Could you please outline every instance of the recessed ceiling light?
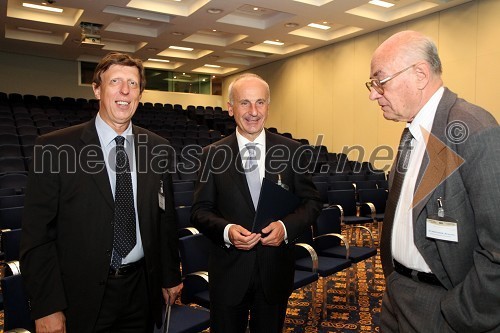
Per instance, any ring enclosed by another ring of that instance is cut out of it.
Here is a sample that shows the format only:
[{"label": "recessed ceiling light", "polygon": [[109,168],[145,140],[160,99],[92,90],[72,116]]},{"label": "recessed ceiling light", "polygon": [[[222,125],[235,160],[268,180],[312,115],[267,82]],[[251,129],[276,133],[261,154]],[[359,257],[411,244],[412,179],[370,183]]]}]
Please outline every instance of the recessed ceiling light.
[{"label": "recessed ceiling light", "polygon": [[379,6],[386,8],[389,8],[393,6],[395,4],[380,0],[372,0],[368,3]]},{"label": "recessed ceiling light", "polygon": [[185,47],[173,46],[169,46],[170,49],[178,50],[187,51],[191,51],[195,50],[193,48]]},{"label": "recessed ceiling light", "polygon": [[219,14],[223,12],[223,10],[218,8],[211,8],[207,9],[207,12],[211,14]]},{"label": "recessed ceiling light", "polygon": [[166,63],[170,62],[169,60],[163,59],[152,58],[148,58],[148,61],[160,62],[164,62]]},{"label": "recessed ceiling light", "polygon": [[[52,34],[54,32],[50,31],[37,29],[23,27],[19,27],[16,29],[23,31],[38,33],[48,34]],[[81,41],[79,40],[78,40],[79,42]]]},{"label": "recessed ceiling light", "polygon": [[290,22],[288,24],[287,22],[284,26],[288,28],[294,28],[298,26],[299,25],[298,23]]},{"label": "recessed ceiling light", "polygon": [[254,11],[258,11],[259,9],[259,7],[254,7],[253,9]]},{"label": "recessed ceiling light", "polygon": [[308,23],[308,26],[314,28],[323,30],[327,30],[331,28],[330,26],[319,24],[314,23],[310,23],[309,25]]},{"label": "recessed ceiling light", "polygon": [[206,67],[216,68],[220,68],[222,66],[217,65],[207,64],[203,65]]},{"label": "recessed ceiling light", "polygon": [[170,33],[175,36],[182,36],[185,34],[181,32],[174,32],[176,31]]},{"label": "recessed ceiling light", "polygon": [[27,8],[36,9],[41,10],[54,12],[61,13],[63,12],[63,9],[61,8],[45,6],[34,4],[24,2],[22,5]]},{"label": "recessed ceiling light", "polygon": [[280,46],[284,45],[284,43],[279,41],[265,40],[264,43],[274,45]]},{"label": "recessed ceiling light", "polygon": [[216,29],[212,29],[213,32],[217,32],[217,30]]}]

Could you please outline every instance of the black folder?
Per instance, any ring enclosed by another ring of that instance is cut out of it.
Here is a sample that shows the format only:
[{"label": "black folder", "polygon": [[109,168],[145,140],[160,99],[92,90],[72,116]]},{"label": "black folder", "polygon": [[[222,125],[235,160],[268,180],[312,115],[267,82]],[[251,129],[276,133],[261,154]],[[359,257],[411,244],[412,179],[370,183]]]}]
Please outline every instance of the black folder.
[{"label": "black folder", "polygon": [[264,177],[262,184],[257,209],[252,228],[252,232],[259,232],[270,223],[282,219],[291,213],[293,213],[300,203],[300,199],[294,194],[288,190],[268,179]]}]

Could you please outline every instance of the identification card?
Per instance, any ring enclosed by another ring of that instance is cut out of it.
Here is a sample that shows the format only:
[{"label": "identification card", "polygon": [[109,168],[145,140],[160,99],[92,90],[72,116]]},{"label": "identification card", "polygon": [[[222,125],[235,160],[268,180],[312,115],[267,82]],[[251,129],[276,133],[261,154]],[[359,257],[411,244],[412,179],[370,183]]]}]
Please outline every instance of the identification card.
[{"label": "identification card", "polygon": [[160,208],[164,211],[165,211],[165,198],[163,194],[162,193],[158,193],[158,197],[159,207]]},{"label": "identification card", "polygon": [[434,239],[447,241],[454,242],[458,242],[458,233],[457,222],[452,220],[436,216],[433,216],[426,219],[426,237]]}]

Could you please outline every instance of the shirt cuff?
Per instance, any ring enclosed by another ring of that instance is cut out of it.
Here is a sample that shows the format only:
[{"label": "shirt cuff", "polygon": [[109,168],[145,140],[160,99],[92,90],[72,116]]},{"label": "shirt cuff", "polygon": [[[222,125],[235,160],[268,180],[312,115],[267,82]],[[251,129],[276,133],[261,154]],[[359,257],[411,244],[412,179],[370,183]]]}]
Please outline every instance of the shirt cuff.
[{"label": "shirt cuff", "polygon": [[283,226],[285,235],[284,236],[284,241],[287,245],[288,243],[288,239],[287,230],[284,224],[281,220],[278,220],[278,223],[279,221],[282,225]]},{"label": "shirt cuff", "polygon": [[226,247],[228,247],[229,248],[232,244],[229,238],[228,232],[229,234],[229,229],[233,224],[228,224],[224,229],[223,236]]}]

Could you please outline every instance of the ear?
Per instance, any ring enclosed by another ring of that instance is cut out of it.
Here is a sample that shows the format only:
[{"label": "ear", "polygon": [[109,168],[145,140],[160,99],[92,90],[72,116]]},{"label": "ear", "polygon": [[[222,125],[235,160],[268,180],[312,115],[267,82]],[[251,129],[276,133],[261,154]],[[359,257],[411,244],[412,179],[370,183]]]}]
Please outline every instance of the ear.
[{"label": "ear", "polygon": [[227,104],[228,112],[230,116],[234,116],[233,107],[230,102],[227,102]]},{"label": "ear", "polygon": [[419,90],[422,90],[426,87],[430,80],[430,73],[431,73],[429,64],[425,62],[422,62],[415,65],[416,76],[417,80],[417,86]]},{"label": "ear", "polygon": [[95,98],[99,100],[100,98],[100,87],[97,87],[96,83],[92,83],[92,87],[94,92]]}]

